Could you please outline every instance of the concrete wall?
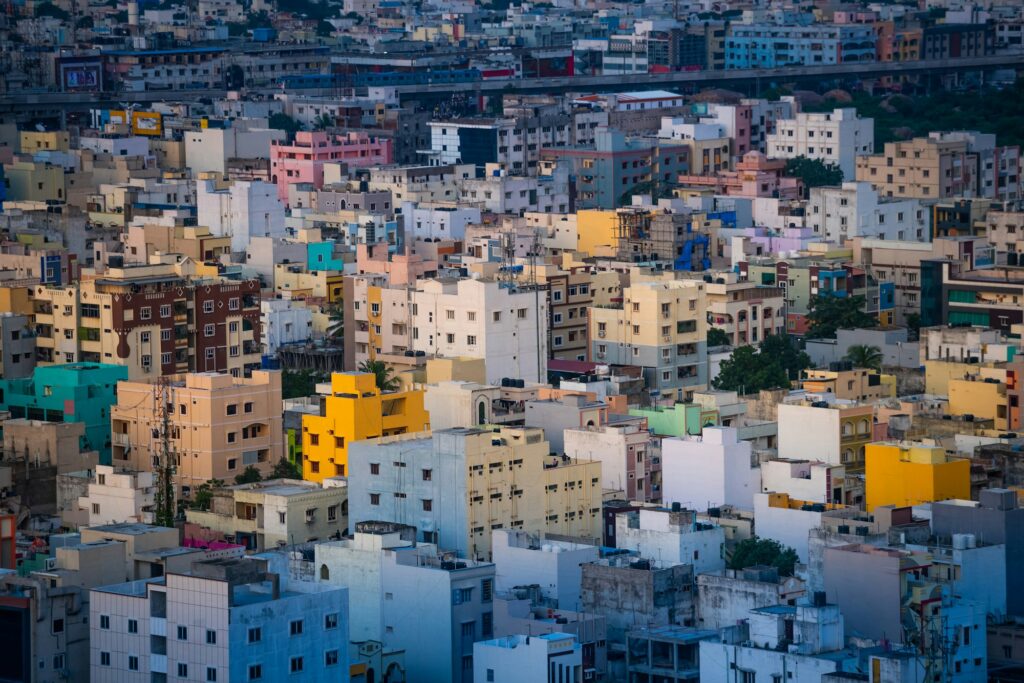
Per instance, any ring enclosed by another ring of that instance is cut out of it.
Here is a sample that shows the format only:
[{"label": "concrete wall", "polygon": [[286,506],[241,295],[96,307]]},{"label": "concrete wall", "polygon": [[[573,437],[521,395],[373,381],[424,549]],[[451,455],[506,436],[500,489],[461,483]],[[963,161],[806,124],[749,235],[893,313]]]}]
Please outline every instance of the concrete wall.
[{"label": "concrete wall", "polygon": [[710,507],[729,505],[745,510],[753,510],[753,495],[760,490],[761,473],[759,469],[751,467],[751,443],[738,440],[737,429],[726,427],[705,427],[701,441],[670,438],[662,440],[662,464],[663,498],[665,503],[678,502],[687,507],[703,511]]}]

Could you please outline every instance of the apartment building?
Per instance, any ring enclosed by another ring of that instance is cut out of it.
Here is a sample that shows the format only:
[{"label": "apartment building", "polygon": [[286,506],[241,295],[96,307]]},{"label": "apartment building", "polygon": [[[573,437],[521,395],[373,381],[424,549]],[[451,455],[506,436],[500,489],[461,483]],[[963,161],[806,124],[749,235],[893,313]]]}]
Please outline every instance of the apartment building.
[{"label": "apartment building", "polygon": [[951,499],[969,499],[971,495],[971,461],[966,458],[950,458],[943,448],[910,442],[875,442],[867,445],[865,460],[865,506],[869,513],[879,506],[892,505],[899,507],[914,506],[929,502]]},{"label": "apartment building", "polygon": [[564,429],[564,451],[566,456],[581,461],[591,461],[600,463],[601,473],[601,486],[604,490],[617,492],[630,501],[660,501],[662,497],[662,470],[659,443],[649,432],[647,418],[641,417],[614,415],[598,424]]},{"label": "apartment building", "polygon": [[345,277],[344,305],[346,325],[344,330],[345,368],[354,368],[368,358],[392,354],[402,356],[406,351],[421,352],[429,356],[483,358],[486,364],[488,383],[496,384],[504,377],[520,378],[528,382],[545,381],[548,355],[547,331],[548,303],[543,293],[520,287],[509,288],[492,279],[433,279],[420,281],[413,287],[388,287],[385,277],[368,275]]},{"label": "apartment building", "polygon": [[31,377],[16,379],[0,379],[0,410],[7,411],[11,417],[62,423],[84,423],[83,450],[99,451],[101,464],[109,464],[111,455],[110,410],[116,402],[118,382],[129,378],[124,368],[108,364],[76,363],[62,366],[36,368]]},{"label": "apartment building", "polygon": [[813,396],[796,401],[778,404],[778,455],[783,458],[816,460],[832,465],[845,465],[848,470],[862,470],[867,444],[874,440],[873,423],[874,408],[870,405],[863,405],[853,401],[834,401],[814,400],[820,396]]},{"label": "apartment building", "polygon": [[303,479],[319,483],[330,477],[350,475],[349,448],[355,442],[366,439],[420,432],[429,429],[429,415],[424,409],[423,391],[417,389],[384,393],[377,387],[374,374],[354,372],[332,374],[329,395],[322,398],[321,414],[305,414],[302,419]]},{"label": "apartment building", "polygon": [[285,454],[282,427],[281,396],[281,374],[277,371],[254,371],[251,378],[238,378],[222,373],[189,373],[181,380],[169,381],[165,390],[158,385],[131,381],[119,383],[118,402],[111,410],[113,465],[139,471],[155,471],[162,449],[164,431],[161,404],[166,400],[167,438],[174,466],[173,477],[177,496],[189,499],[197,486],[211,480],[230,481],[253,465],[265,477]]},{"label": "apartment building", "polygon": [[458,428],[434,432],[433,437],[420,434],[358,442],[350,447],[350,518],[352,524],[372,520],[386,520],[416,526],[423,539],[457,553],[459,557],[490,558],[492,529],[501,528],[595,539],[600,535],[601,464],[552,455],[542,429],[502,427],[493,431],[471,428]]},{"label": "apartment building", "polygon": [[733,272],[722,272],[711,275],[712,281],[704,284],[707,297],[707,321],[709,326],[724,331],[729,337],[733,346],[756,344],[772,334],[783,334],[786,330],[785,303],[785,290],[776,286],[769,286],[741,279]]},{"label": "apartment building", "polygon": [[122,470],[111,466],[101,465],[96,468],[94,478],[89,482],[86,494],[78,498],[78,508],[84,515],[83,526],[99,526],[111,524],[131,523],[154,524],[155,487],[156,479],[152,472]]},{"label": "apartment building", "polygon": [[977,156],[977,166],[975,170],[977,181],[977,196],[1005,202],[1021,199],[1021,159],[1019,146],[998,146],[996,135],[977,131],[936,131],[929,134],[929,138],[940,142],[951,141],[963,141],[967,143],[969,152]]},{"label": "apartment building", "polygon": [[952,197],[968,197],[977,196],[978,182],[978,154],[970,152],[968,142],[964,140],[950,140],[942,141],[931,138],[916,138],[912,140],[886,143],[881,154],[862,153],[856,160],[856,181],[870,182],[881,197],[909,197],[924,200],[934,200]]},{"label": "apartment building", "polygon": [[884,376],[878,370],[856,367],[849,361],[838,361],[830,364],[828,368],[812,368],[803,370],[800,382],[803,389],[811,394],[826,394],[837,399],[872,403],[881,398],[895,397],[895,384],[891,376]]},{"label": "apartment building", "polygon": [[400,206],[404,201],[421,202],[453,202],[459,199],[458,181],[476,178],[475,163],[455,164],[369,168],[367,186],[369,191],[385,191],[390,192],[394,205]]},{"label": "apartment building", "polygon": [[253,238],[266,237],[280,239],[286,236],[284,204],[275,195],[274,184],[258,181],[237,180],[226,183],[213,180],[199,180],[197,184],[196,207],[198,225],[207,226],[213,235],[230,238],[231,252],[242,253]]},{"label": "apartment building", "polygon": [[181,263],[109,268],[101,277],[59,287],[36,286],[32,292],[38,361],[42,364],[68,364],[78,362],[114,364],[128,367],[128,379],[139,380],[152,375],[172,375],[187,372],[227,372],[240,375],[260,366],[260,288],[258,282],[195,278],[182,274]]},{"label": "apartment building", "polygon": [[854,180],[857,167],[857,156],[874,153],[874,119],[860,118],[854,108],[841,108],[832,112],[818,113],[799,112],[792,119],[778,119],[774,133],[769,133],[766,139],[768,157],[787,159],[804,157],[837,166],[841,169],[845,180]]},{"label": "apartment building", "polygon": [[969,270],[959,263],[949,261],[929,260],[921,263],[922,296],[921,315],[922,325],[931,326],[946,324],[990,327],[1009,333],[1013,325],[1024,322],[1024,269],[1009,266]]},{"label": "apartment building", "polygon": [[490,640],[479,641],[474,644],[474,670],[475,680],[485,680],[500,683],[526,683],[547,680],[563,680],[570,681],[583,680],[582,647],[574,634],[562,633],[545,633],[532,638],[528,635],[512,635]]},{"label": "apartment building", "polygon": [[296,543],[306,543],[338,537],[347,530],[347,489],[343,486],[323,487],[317,483],[288,479],[276,479],[265,481],[222,487],[213,491],[208,510],[188,509],[186,515],[187,522],[258,552],[275,549]]},{"label": "apartment building", "polygon": [[815,24],[808,26],[770,24],[766,23],[748,24],[735,23],[730,26],[725,41],[725,69],[772,68],[797,65],[810,66],[855,62],[874,61],[876,37],[871,26],[852,24]]},{"label": "apartment building", "polygon": [[316,583],[291,580],[287,573],[272,572],[267,559],[237,558],[195,562],[187,572],[172,572],[162,577],[94,588],[90,592],[89,617],[90,680],[98,682],[167,680],[218,681],[302,680],[325,681],[348,677],[348,589]]},{"label": "apartment building", "polygon": [[832,243],[842,245],[849,239],[860,237],[871,239],[909,241],[924,241],[928,238],[929,218],[928,211],[915,198],[880,200],[878,192],[868,182],[844,182],[841,187],[819,187],[810,189],[810,201],[806,212],[807,224],[819,236]]},{"label": "apartment building", "polygon": [[708,304],[706,284],[702,281],[661,279],[637,282],[635,277],[629,287],[623,288],[623,304],[603,308],[591,308],[588,323],[589,360],[609,364],[638,366],[642,368],[647,387],[664,399],[681,400],[706,387],[708,382],[706,351],[707,312]]},{"label": "apartment building", "polygon": [[273,141],[270,148],[271,182],[277,185],[279,200],[287,202],[289,186],[296,183],[310,183],[316,190],[324,186],[324,164],[341,162],[351,168],[360,168],[389,165],[392,161],[392,140],[384,137],[374,137],[362,132],[351,132],[341,135],[315,131],[298,131],[293,142]]}]

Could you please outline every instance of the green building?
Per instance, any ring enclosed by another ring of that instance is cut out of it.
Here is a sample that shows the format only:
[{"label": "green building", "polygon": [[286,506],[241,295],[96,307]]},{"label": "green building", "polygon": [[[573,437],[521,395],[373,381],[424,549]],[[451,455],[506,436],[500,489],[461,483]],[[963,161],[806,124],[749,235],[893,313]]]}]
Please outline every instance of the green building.
[{"label": "green building", "polygon": [[111,465],[111,433],[110,408],[116,401],[117,381],[128,380],[128,368],[119,365],[91,363],[74,363],[70,364],[37,367],[30,378],[12,379],[0,379],[0,410],[10,411],[11,417],[56,422],[80,422],[85,424],[83,450],[98,450],[100,464]]},{"label": "green building", "polygon": [[719,413],[715,408],[707,408],[698,403],[677,403],[668,408],[630,409],[629,415],[647,418],[648,428],[651,432],[660,436],[675,437],[683,437],[689,435],[700,435],[704,426],[718,425]]}]

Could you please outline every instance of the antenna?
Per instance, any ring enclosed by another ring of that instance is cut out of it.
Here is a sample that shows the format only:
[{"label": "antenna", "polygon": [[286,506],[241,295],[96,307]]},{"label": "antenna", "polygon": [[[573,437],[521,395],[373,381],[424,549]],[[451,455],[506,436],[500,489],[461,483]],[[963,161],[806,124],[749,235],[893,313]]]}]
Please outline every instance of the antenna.
[{"label": "antenna", "polygon": [[155,521],[158,526],[174,527],[175,512],[174,489],[174,461],[170,446],[170,413],[168,407],[172,394],[170,383],[165,376],[160,376],[155,383],[153,392],[155,412],[159,415],[160,423],[158,435],[159,443],[158,461],[156,465],[158,482],[155,498]]}]

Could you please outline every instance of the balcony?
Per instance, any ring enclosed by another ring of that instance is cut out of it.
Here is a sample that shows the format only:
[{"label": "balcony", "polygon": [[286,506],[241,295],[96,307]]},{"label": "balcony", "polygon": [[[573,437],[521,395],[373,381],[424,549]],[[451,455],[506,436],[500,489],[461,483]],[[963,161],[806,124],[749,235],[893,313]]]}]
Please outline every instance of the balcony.
[{"label": "balcony", "polygon": [[150,654],[150,658],[149,660],[151,672],[155,674],[166,674],[167,670],[167,656],[158,654]]}]

